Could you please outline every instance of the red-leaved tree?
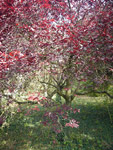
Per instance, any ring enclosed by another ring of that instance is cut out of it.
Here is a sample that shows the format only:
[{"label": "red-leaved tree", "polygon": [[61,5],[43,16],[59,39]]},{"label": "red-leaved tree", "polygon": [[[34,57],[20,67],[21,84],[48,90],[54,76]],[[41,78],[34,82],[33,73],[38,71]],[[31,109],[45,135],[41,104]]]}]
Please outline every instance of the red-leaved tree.
[{"label": "red-leaved tree", "polygon": [[112,9],[113,5],[111,1],[97,0],[27,0],[1,0],[0,9],[0,66],[1,92],[1,97],[4,93],[4,90],[11,88],[12,91],[17,88],[16,82],[12,81],[13,76],[15,79],[20,75],[27,78],[33,73],[33,77],[37,77],[36,78],[39,84],[41,84],[41,88],[39,88],[44,96],[49,100],[56,94],[65,99],[66,104],[70,104],[76,95],[82,95],[92,93],[105,94],[111,98],[113,97],[108,91],[108,87],[113,83],[112,79],[113,75],[113,39],[112,41],[113,33],[113,28],[112,30],[113,22],[113,11]]}]

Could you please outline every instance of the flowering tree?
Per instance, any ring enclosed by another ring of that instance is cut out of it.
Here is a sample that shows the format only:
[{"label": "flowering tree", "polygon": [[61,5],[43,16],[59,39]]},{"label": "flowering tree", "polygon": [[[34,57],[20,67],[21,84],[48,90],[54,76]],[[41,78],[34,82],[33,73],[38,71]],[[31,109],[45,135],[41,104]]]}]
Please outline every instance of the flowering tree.
[{"label": "flowering tree", "polygon": [[112,55],[113,53],[112,40],[113,32],[112,27],[113,23],[111,18],[113,17],[112,5],[112,1],[94,0],[43,0],[11,0],[13,1],[5,0],[1,0],[0,9],[0,47],[1,51],[0,64],[0,71],[1,85],[5,88],[1,88],[3,94],[4,89],[8,89],[12,86],[15,90],[17,84],[13,81],[11,81],[12,77],[19,76],[17,75],[21,74],[28,77],[33,71],[33,75],[36,76],[37,80],[42,86],[42,93],[50,100],[54,94],[57,94],[65,99],[66,103],[69,105],[76,95],[88,94],[93,92],[98,93],[105,94],[112,98],[113,96],[108,93],[107,88],[112,83],[113,65],[112,61],[113,59]]}]

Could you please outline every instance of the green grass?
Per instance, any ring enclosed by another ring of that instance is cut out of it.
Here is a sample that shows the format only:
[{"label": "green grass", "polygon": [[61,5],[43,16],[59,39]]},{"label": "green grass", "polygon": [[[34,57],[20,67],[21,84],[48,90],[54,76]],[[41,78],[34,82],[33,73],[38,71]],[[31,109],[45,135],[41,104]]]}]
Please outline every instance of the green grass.
[{"label": "green grass", "polygon": [[[26,110],[24,110],[21,112],[16,113],[11,117],[7,120],[7,124],[0,128],[0,150],[112,150],[113,148],[113,124],[112,120],[113,116],[113,104],[103,101],[103,98],[77,97],[72,105],[75,107],[80,109],[80,113],[73,114],[72,117],[76,119],[76,120],[80,122],[79,125],[80,125],[78,129],[74,128],[73,129],[69,127],[65,128],[65,131],[66,129],[68,133],[65,138],[64,143],[59,142],[56,138],[55,134],[51,131],[49,127],[45,126],[42,126],[42,124],[40,124],[41,117],[43,112],[43,110],[39,112],[34,111],[31,115],[27,116],[24,115]],[[56,140],[56,144],[53,143],[54,140]]]}]

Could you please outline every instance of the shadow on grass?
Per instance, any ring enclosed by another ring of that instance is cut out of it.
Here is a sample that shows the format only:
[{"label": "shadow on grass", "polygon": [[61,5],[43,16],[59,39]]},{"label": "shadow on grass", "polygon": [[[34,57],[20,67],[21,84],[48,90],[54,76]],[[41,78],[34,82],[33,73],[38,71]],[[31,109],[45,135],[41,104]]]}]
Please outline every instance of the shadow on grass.
[{"label": "shadow on grass", "polygon": [[78,114],[74,117],[80,122],[80,126],[79,128],[76,132],[77,136],[78,134],[81,142],[82,139],[82,145],[83,149],[88,150],[112,150],[113,148],[113,104],[111,105],[112,104],[105,106],[107,105],[99,104],[87,103],[86,105],[80,104],[77,107],[81,110],[80,114]]},{"label": "shadow on grass", "polygon": [[47,145],[49,148],[49,143],[50,139],[48,133],[49,135],[49,130],[48,132],[47,128],[41,126],[39,122],[40,122],[40,117],[41,113],[39,112],[35,112],[28,116],[23,115],[26,113],[17,113],[10,121],[9,125],[3,128],[1,128],[0,135],[0,142],[1,140],[0,146],[0,150],[30,150],[39,149],[39,150],[44,148],[45,150],[45,146],[43,145]]},{"label": "shadow on grass", "polygon": [[80,108],[81,112],[76,114],[73,114],[72,117],[76,119],[76,120],[80,122],[80,125],[78,129],[72,129],[68,127],[67,130],[69,130],[69,136],[67,140],[67,144],[61,145],[57,144],[53,144],[53,140],[55,139],[55,135],[50,131],[49,127],[45,127],[41,125],[40,126],[40,121],[42,114],[42,112],[33,112],[31,115],[27,116],[23,115],[25,114],[24,112],[16,113],[12,119],[10,119],[10,121],[8,125],[0,129],[0,150],[54,150],[52,149],[61,150],[112,150],[113,148],[113,125],[112,125],[108,111],[110,112],[111,116],[113,116],[113,105],[109,105],[109,109],[104,105],[95,104],[91,103],[87,103],[86,105],[82,104],[78,104],[77,107]]}]

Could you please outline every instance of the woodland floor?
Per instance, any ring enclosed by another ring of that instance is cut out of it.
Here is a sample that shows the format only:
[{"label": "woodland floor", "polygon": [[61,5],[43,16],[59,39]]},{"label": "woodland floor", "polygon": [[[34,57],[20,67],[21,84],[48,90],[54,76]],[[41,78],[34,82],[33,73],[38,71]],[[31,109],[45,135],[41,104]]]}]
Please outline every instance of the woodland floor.
[{"label": "woodland floor", "polygon": [[28,116],[25,116],[25,112],[19,112],[14,114],[12,118],[9,118],[9,120],[6,125],[0,128],[0,150],[113,150],[113,106],[112,104],[105,101],[103,101],[103,98],[87,97],[77,97],[73,104],[71,104],[77,106],[75,107],[80,109],[80,113],[78,113],[73,116],[76,120],[80,122],[79,127],[80,128],[75,128],[71,129],[70,126],[68,129],[70,134],[69,135],[64,143],[61,143],[60,141],[56,143],[56,144],[52,142],[55,140],[55,134],[50,131],[48,127],[40,125],[40,119],[43,111],[35,112]]}]

